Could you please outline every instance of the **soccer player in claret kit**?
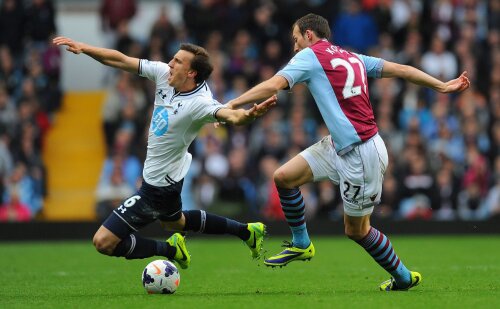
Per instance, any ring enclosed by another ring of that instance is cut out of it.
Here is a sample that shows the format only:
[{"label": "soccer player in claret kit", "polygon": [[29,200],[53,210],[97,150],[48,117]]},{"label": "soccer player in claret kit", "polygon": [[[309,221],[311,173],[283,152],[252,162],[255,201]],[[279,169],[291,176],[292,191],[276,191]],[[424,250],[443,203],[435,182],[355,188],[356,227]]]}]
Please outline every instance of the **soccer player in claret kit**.
[{"label": "soccer player in claret kit", "polygon": [[300,153],[275,171],[274,180],[278,190],[283,211],[292,233],[292,243],[287,242],[285,250],[264,260],[267,266],[284,266],[295,260],[310,260],[315,254],[315,249],[307,233],[305,218],[305,206],[299,187],[306,183],[328,179],[339,185],[343,201],[345,234],[360,245],[383,268],[393,276],[379,286],[382,291],[406,290],[419,284],[423,277],[417,272],[408,270],[398,256],[388,238],[370,224],[370,215],[381,199],[383,178],[388,162],[388,154],[384,143],[379,134],[369,97],[367,77],[377,78],[396,77],[403,78],[413,83],[431,88],[442,93],[458,92],[467,89],[470,84],[465,72],[457,79],[443,82],[415,68],[347,51],[330,43],[330,28],[326,19],[316,14],[309,14],[298,19],[292,26],[292,36],[296,54],[283,69],[270,79],[259,84],[227,104],[234,108],[266,98],[280,90],[289,88],[298,83],[305,83],[309,89],[329,130],[330,135]]},{"label": "soccer player in claret kit", "polygon": [[168,64],[160,62],[129,57],[115,50],[96,47],[64,37],[58,37],[53,40],[53,44],[67,46],[67,50],[76,54],[83,53],[106,65],[140,75],[149,79],[156,83],[154,109],[149,130],[146,159],[144,164],[142,185],[136,194],[127,199],[110,214],[97,231],[93,239],[94,247],[103,254],[131,259],[140,259],[158,255],[163,256],[178,263],[183,270],[188,267],[191,259],[186,247],[184,236],[176,232],[166,242],[143,238],[134,232],[157,220],[168,230],[179,231],[191,231],[209,234],[229,234],[237,236],[247,244],[250,249],[253,258],[259,258],[266,227],[261,222],[245,224],[200,210],[182,211],[181,191],[184,177],[188,171],[192,158],[187,150],[204,124],[214,122],[224,122],[238,125],[248,123],[267,112],[276,102],[276,96],[271,96],[265,101],[247,110],[241,109],[230,109],[214,100],[206,81],[213,69],[206,50],[194,44],[181,44],[180,49]]}]

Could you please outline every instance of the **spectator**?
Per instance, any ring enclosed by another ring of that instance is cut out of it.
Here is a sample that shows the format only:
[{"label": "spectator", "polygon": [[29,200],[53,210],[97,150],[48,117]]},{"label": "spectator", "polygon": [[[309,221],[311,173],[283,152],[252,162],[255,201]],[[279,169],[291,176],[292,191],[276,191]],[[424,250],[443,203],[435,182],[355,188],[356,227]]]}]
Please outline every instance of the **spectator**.
[{"label": "spectator", "polygon": [[11,188],[11,191],[9,192],[10,200],[4,203],[0,207],[0,222],[26,222],[31,220],[31,212],[28,206],[20,201],[19,194],[15,188]]},{"label": "spectator", "polygon": [[102,0],[100,9],[101,25],[103,31],[107,38],[109,46],[113,46],[115,44],[116,36],[115,38],[116,32],[120,24],[124,22],[128,24],[135,15],[137,11],[136,0]]},{"label": "spectator", "polygon": [[56,14],[53,4],[51,0],[33,0],[27,9],[26,14],[26,31],[27,35],[32,41],[37,49],[43,50],[47,47],[49,39],[52,35],[56,33],[56,26],[55,22]]},{"label": "spectator", "polygon": [[113,151],[112,155],[105,160],[102,170],[99,183],[107,184],[111,183],[111,179],[115,169],[119,169],[121,172],[121,176],[126,184],[134,189],[141,176],[142,165],[136,156],[130,154],[129,151],[133,144],[132,144],[134,132],[128,127],[123,127],[118,130],[115,137]]},{"label": "spectator", "polygon": [[432,208],[435,204],[435,200],[434,192],[436,192],[436,188],[435,181],[429,167],[423,154],[415,153],[408,162],[408,171],[402,179],[399,191],[401,192],[401,197],[400,212],[402,217],[408,219],[415,219],[419,218],[424,219],[430,219],[432,216]]},{"label": "spectator", "polygon": [[12,155],[10,151],[10,137],[6,129],[3,125],[0,125],[0,197],[2,197],[4,192],[4,183],[3,179],[10,175],[14,167],[14,163]]},{"label": "spectator", "polygon": [[468,167],[463,176],[462,181],[462,189],[458,196],[458,214],[461,220],[476,220],[485,219],[488,214],[484,204],[483,200],[488,190],[488,183],[489,179],[488,168],[486,160],[479,152],[475,145],[468,145],[467,154],[467,163]]},{"label": "spectator", "polygon": [[170,20],[168,13],[168,8],[166,5],[162,5],[159,10],[158,19],[154,22],[150,32],[150,38],[160,38],[162,45],[164,45],[175,37],[175,27]]},{"label": "spectator", "polygon": [[15,167],[6,184],[6,189],[4,193],[3,202],[8,204],[10,203],[15,204],[19,202],[28,208],[32,216],[34,216],[42,209],[42,197],[34,181],[27,172],[26,166],[22,163],[18,163]]},{"label": "spectator", "polygon": [[436,36],[432,40],[431,47],[430,51],[423,54],[421,66],[427,72],[437,78],[448,80],[456,76],[457,72],[457,64],[456,57],[450,52],[446,50],[445,44],[442,39]]},{"label": "spectator", "polygon": [[110,150],[113,144],[115,134],[120,127],[126,122],[133,130],[137,130],[141,128],[141,118],[140,116],[146,104],[146,98],[143,92],[134,86],[131,79],[134,78],[129,74],[124,72],[120,72],[114,88],[109,89],[107,97],[103,107],[103,116],[104,122],[103,126],[104,130],[106,143],[108,146],[108,150]]},{"label": "spectator", "polygon": [[332,23],[333,27],[332,32],[335,43],[344,48],[353,50],[360,53],[367,53],[369,49],[375,46],[378,41],[378,31],[377,26],[372,16],[362,11],[362,8],[358,0],[348,0],[346,1],[345,9],[340,14],[335,23]]},{"label": "spectator", "polygon": [[5,87],[9,95],[15,100],[19,97],[20,88],[23,78],[22,70],[16,65],[12,57],[12,55],[9,49],[5,47],[0,46],[0,80]]},{"label": "spectator", "polygon": [[248,176],[250,172],[247,168],[247,150],[243,147],[238,148],[234,148],[229,152],[228,156],[229,170],[227,176],[222,178],[221,180],[220,197],[225,201],[242,202],[242,196],[245,203],[245,207],[249,209],[255,208],[257,203],[256,192],[256,188]]},{"label": "spectator", "polygon": [[125,181],[121,164],[115,161],[110,177],[106,180],[101,181],[98,186],[96,192],[96,196],[97,204],[96,209],[97,219],[101,222],[108,217],[112,210],[124,200],[130,196],[135,192],[135,188]]},{"label": "spectator", "polygon": [[455,219],[455,214],[457,202],[457,183],[458,181],[455,176],[452,170],[447,168],[442,168],[437,172],[436,181],[437,188],[438,192],[437,203],[434,208],[435,212],[434,217],[439,220],[451,220]]},{"label": "spectator", "polygon": [[488,194],[485,201],[485,207],[487,212],[489,216],[498,218],[500,215],[500,156],[498,155],[494,161],[494,170],[493,181],[493,185]]},{"label": "spectator", "polygon": [[5,87],[0,84],[0,125],[3,129],[7,131],[12,135],[14,132],[14,127],[18,120],[17,110],[14,102],[9,95]]},{"label": "spectator", "polygon": [[271,2],[263,2],[254,9],[253,19],[248,27],[250,29],[254,29],[256,43],[261,47],[265,46],[269,41],[274,40],[281,40],[283,36],[282,34],[284,30],[279,23],[279,19],[276,15],[276,6]]},{"label": "spectator", "polygon": [[185,25],[193,34],[195,42],[201,45],[205,44],[208,34],[217,29],[223,29],[228,26],[223,21],[223,4],[218,1],[212,0],[205,0],[195,1],[189,0],[184,2],[183,18]]},{"label": "spectator", "polygon": [[23,2],[15,0],[6,0],[1,3],[0,10],[0,46],[5,45],[13,55],[22,56],[23,40],[21,39],[24,35],[25,21]]},{"label": "spectator", "polygon": [[259,167],[261,178],[258,185],[258,193],[259,205],[261,205],[261,213],[266,219],[271,220],[284,220],[285,218],[284,214],[281,209],[280,199],[276,188],[273,181],[273,174],[275,170],[279,167],[279,164],[275,157],[270,156],[266,156],[259,161],[260,165]]}]

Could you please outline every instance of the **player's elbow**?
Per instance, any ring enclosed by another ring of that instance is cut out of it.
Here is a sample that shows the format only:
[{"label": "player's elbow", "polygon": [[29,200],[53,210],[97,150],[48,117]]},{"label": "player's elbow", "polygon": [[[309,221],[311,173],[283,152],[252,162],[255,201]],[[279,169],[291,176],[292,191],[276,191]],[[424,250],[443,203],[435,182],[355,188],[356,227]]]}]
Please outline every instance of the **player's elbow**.
[{"label": "player's elbow", "polygon": [[102,60],[97,60],[104,65],[111,67],[117,68],[117,63],[109,59],[100,59]]},{"label": "player's elbow", "polygon": [[289,87],[288,82],[284,77],[277,75],[276,75],[270,79],[267,84],[268,90],[268,92],[272,93],[272,95],[277,94],[279,90],[287,89]]}]

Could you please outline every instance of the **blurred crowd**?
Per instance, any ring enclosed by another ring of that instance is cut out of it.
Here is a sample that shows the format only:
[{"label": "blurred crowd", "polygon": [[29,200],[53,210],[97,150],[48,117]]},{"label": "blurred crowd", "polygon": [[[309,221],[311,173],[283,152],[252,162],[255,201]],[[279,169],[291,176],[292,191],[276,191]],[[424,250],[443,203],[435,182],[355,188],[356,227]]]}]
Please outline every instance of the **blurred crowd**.
[{"label": "blurred crowd", "polygon": [[44,136],[51,126],[52,117],[60,106],[62,95],[60,88],[60,65],[61,51],[50,44],[51,37],[56,32],[54,7],[51,1],[41,0],[26,1],[4,0],[0,2],[0,221],[28,221],[37,216],[43,207],[43,199],[47,192],[46,181],[46,170],[41,155],[44,144]]},{"label": "blurred crowd", "polygon": [[[370,95],[380,132],[389,150],[390,162],[385,178],[381,205],[375,208],[374,216],[397,219],[450,220],[483,220],[500,215],[500,0],[346,0],[338,1],[316,0],[194,0],[174,1],[183,14],[179,21],[171,19],[172,2],[166,2],[161,7],[147,37],[134,37],[128,26],[141,9],[141,2],[132,0],[101,0],[100,7],[102,30],[108,46],[133,57],[168,62],[183,41],[203,45],[209,52],[215,69],[208,82],[216,99],[223,103],[239,95],[257,83],[271,77],[293,56],[290,29],[296,19],[310,12],[320,14],[329,20],[334,43],[350,50],[417,67],[442,80],[454,79],[467,70],[472,85],[470,89],[460,94],[445,95],[395,79],[369,80]],[[328,133],[312,97],[304,86],[298,85],[288,92],[280,92],[277,107],[251,125],[239,127],[206,125],[190,149],[194,161],[184,183],[183,204],[185,209],[199,208],[237,214],[243,213],[274,220],[284,219],[272,177],[277,167]],[[39,209],[44,192],[43,164],[39,157],[44,132],[50,125],[51,114],[56,111],[60,100],[59,81],[59,51],[46,44],[52,29],[48,25],[32,27],[32,22],[48,22],[34,17],[40,10],[29,10],[38,3],[51,8],[50,1],[34,0],[32,5],[12,10],[8,6],[21,1],[5,0],[0,11],[1,68],[0,77],[0,142],[3,203],[12,203],[12,189],[21,177],[28,177],[38,200],[27,205],[32,217]],[[147,80],[134,75],[113,70],[107,78],[108,94],[103,107],[103,126],[108,154],[96,192],[98,217],[103,218],[125,198],[133,194],[140,182],[145,155],[147,133],[154,100],[154,85]],[[342,220],[342,208],[338,188],[329,181],[302,186],[308,218],[327,217],[333,220]],[[20,23],[13,12],[22,12],[23,27],[12,27],[12,23]],[[33,31],[46,30],[45,36]],[[47,9],[52,20],[55,12]],[[10,70],[5,59],[10,59]]]},{"label": "blurred crowd", "polygon": [[[204,46],[209,52],[215,68],[209,82],[217,100],[224,102],[236,97],[257,83],[270,77],[292,57],[290,29],[296,19],[310,12],[320,14],[328,19],[332,28],[333,42],[351,50],[418,67],[442,80],[451,80],[466,69],[472,82],[471,89],[460,94],[444,95],[395,79],[370,80],[371,99],[380,130],[390,152],[390,165],[385,177],[382,203],[375,211],[375,216],[400,219],[467,220],[483,220],[500,213],[500,1],[462,0],[417,1],[411,0],[369,0],[361,1],[291,0],[287,1],[205,0],[182,1],[182,21],[174,23],[170,18],[168,5],[161,8],[147,40],[132,37],[126,26],[139,8],[134,1],[128,0],[121,13],[114,10],[108,11],[106,32],[113,32],[114,48],[132,56],[168,62],[177,50],[180,42],[191,42]],[[292,91],[279,93],[279,105],[264,117],[249,126],[215,128],[208,124],[190,149],[194,160],[183,191],[184,208],[233,208],[270,219],[284,219],[272,178],[277,167],[328,133],[312,98],[305,87],[297,86]],[[139,164],[144,160],[145,139],[154,91],[151,83],[125,73],[117,73],[104,108],[105,128],[110,156],[106,184],[121,185],[116,201],[125,198],[133,191],[140,178]],[[330,181],[302,187],[309,219],[320,215],[337,221],[343,217],[339,191]],[[128,177],[133,170],[136,177]]]}]

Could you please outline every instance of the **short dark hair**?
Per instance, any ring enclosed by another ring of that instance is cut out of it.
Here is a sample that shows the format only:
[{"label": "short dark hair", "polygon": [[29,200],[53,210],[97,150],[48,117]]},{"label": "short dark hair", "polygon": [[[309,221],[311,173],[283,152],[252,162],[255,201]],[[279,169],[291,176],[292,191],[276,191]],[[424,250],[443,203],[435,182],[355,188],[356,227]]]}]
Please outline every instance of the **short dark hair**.
[{"label": "short dark hair", "polygon": [[329,25],[327,20],[322,16],[310,13],[298,19],[292,26],[292,31],[296,24],[300,32],[303,36],[305,34],[306,30],[310,30],[314,32],[319,38],[326,39],[330,40],[331,33]]},{"label": "short dark hair", "polygon": [[190,68],[197,72],[195,79],[195,83],[200,83],[204,81],[209,77],[213,70],[213,66],[210,62],[208,52],[202,47],[194,44],[188,43],[182,43],[180,46],[180,50],[184,50],[190,52],[194,54],[194,56],[191,62]]}]

